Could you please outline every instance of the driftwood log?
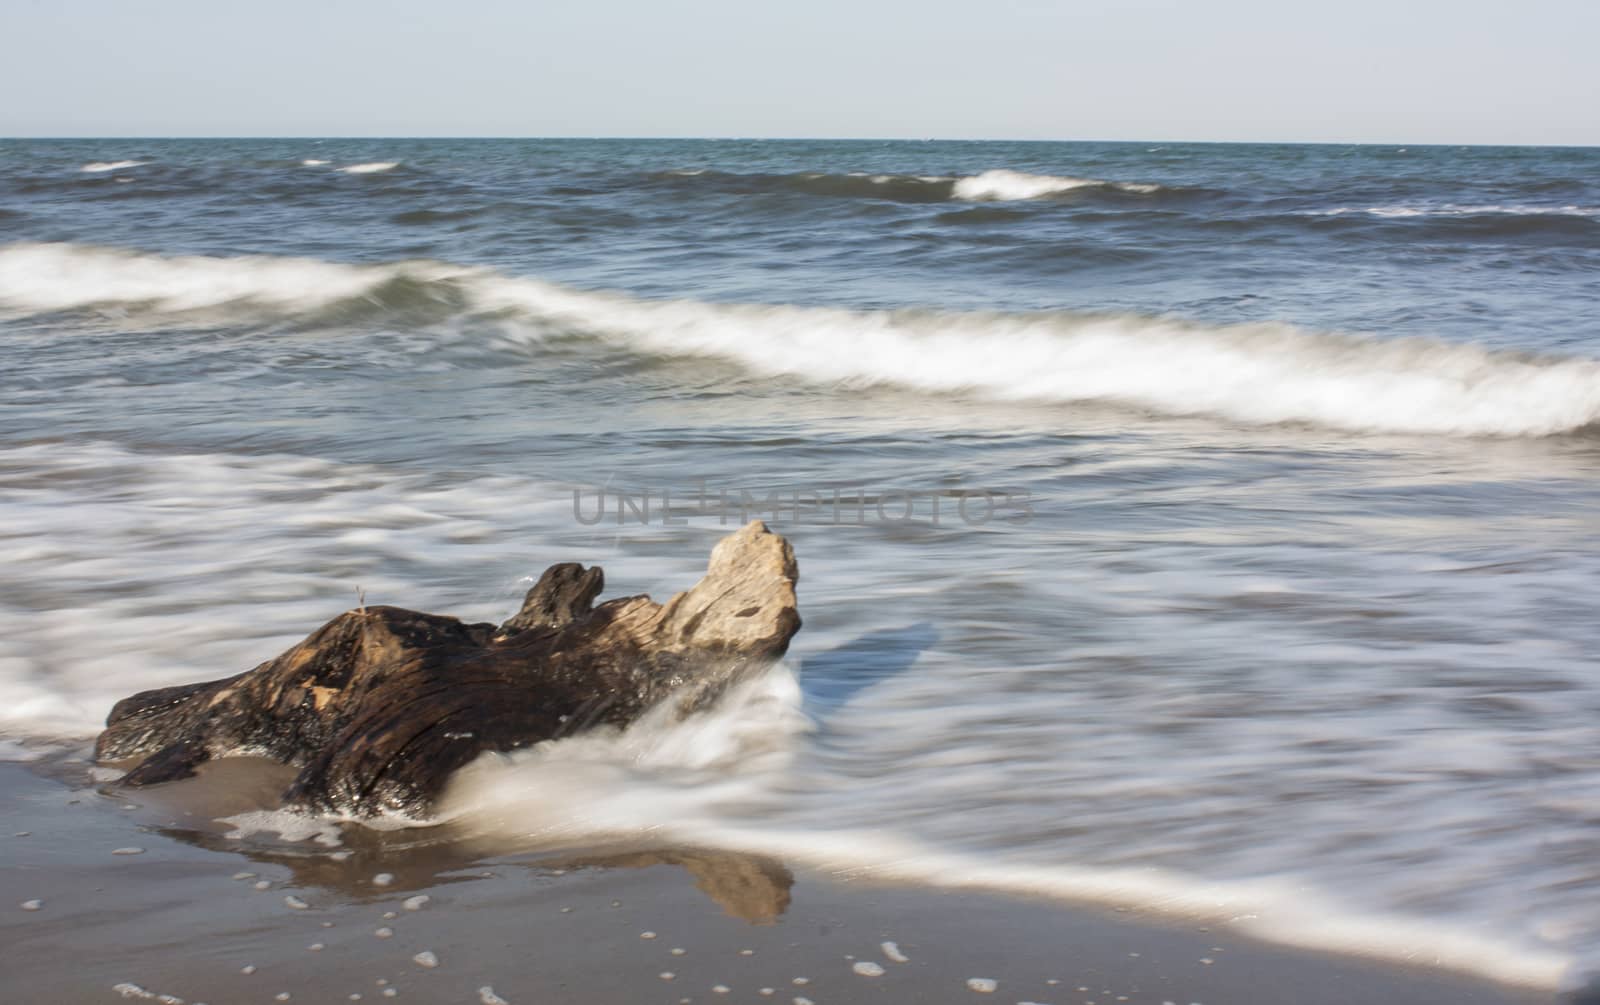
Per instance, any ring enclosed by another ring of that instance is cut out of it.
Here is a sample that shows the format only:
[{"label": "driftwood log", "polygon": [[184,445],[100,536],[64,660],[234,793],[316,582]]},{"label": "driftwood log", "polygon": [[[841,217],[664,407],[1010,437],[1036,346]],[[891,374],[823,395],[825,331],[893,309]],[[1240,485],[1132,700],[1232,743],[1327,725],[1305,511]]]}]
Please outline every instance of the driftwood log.
[{"label": "driftwood log", "polygon": [[286,805],[359,816],[428,813],[452,772],[487,751],[503,752],[605,725],[624,726],[661,701],[675,701],[683,715],[704,707],[748,672],[781,656],[800,625],[795,596],[797,566],[789,542],[755,521],[716,544],[703,580],[661,605],[641,595],[592,604],[603,587],[603,570],[574,564],[552,565],[528,593],[520,611],[502,625],[464,623],[455,618],[378,605],[344,613],[274,660],[231,678],[138,693],[116,704],[95,747],[98,761],[135,764],[121,783],[138,787],[188,777],[206,760],[233,755],[267,756],[300,770],[284,795]]}]

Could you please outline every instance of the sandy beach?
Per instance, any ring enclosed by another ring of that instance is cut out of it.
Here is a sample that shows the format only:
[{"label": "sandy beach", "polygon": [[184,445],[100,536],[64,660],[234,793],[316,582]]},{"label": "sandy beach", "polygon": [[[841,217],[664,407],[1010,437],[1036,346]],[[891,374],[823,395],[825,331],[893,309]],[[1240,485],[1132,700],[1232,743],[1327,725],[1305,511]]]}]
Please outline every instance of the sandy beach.
[{"label": "sandy beach", "polygon": [[1549,995],[1469,980],[1422,966],[1408,969],[1258,944],[1219,927],[1035,900],[877,884],[871,876],[792,871],[779,862],[708,850],[633,847],[499,855],[438,833],[347,830],[343,846],[232,839],[206,814],[235,812],[260,797],[242,768],[208,788],[128,795],[88,780],[85,764],[57,761],[0,765],[6,849],[0,860],[0,959],[6,1003],[75,1005],[124,999],[198,1003],[409,1001],[447,1003],[817,1002],[1031,1002],[1052,1005],[1282,1003],[1312,1005],[1384,1002],[1445,1005],[1549,1002]]}]

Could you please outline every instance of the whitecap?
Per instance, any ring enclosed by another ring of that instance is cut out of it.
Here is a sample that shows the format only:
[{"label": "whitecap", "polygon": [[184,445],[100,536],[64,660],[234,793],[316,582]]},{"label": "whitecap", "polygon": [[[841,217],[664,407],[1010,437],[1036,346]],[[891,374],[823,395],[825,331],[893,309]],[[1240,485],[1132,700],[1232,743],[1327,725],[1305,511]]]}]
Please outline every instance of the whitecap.
[{"label": "whitecap", "polygon": [[975,175],[954,179],[952,198],[967,201],[1017,201],[1044,198],[1083,188],[1103,187],[1144,194],[1160,191],[1161,186],[1146,183],[1109,182],[1104,180],[1066,176],[1040,175],[1005,169],[994,169]]},{"label": "whitecap", "polygon": [[1583,357],[1530,355],[1418,337],[1386,338],[1312,331],[1281,323],[1217,326],[1143,315],[1058,312],[1015,314],[938,311],[890,311],[639,299],[436,262],[358,265],[279,257],[168,257],[71,244],[19,244],[0,249],[0,308],[41,311],[112,305],[178,312],[247,304],[268,312],[296,314],[359,301],[398,279],[430,288],[468,313],[495,316],[506,338],[537,354],[549,337],[585,336],[648,355],[726,359],[759,374],[843,387],[885,385],[938,394],[964,393],[987,399],[1075,405],[1106,404],[1170,416],[1209,416],[1247,425],[1301,423],[1354,432],[1437,435],[1538,436],[1568,432],[1600,422],[1600,361]]},{"label": "whitecap", "polygon": [[102,173],[147,165],[149,161],[129,160],[120,160],[111,162],[90,162],[80,167],[80,171],[86,173]]}]

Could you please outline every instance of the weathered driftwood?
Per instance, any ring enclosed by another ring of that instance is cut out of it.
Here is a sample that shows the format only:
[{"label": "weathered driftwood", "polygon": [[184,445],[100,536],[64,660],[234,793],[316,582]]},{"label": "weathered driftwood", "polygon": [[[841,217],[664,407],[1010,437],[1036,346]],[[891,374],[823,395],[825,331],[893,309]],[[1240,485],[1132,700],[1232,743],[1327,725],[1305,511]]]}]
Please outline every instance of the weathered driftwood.
[{"label": "weathered driftwood", "polygon": [[242,754],[265,755],[301,770],[284,795],[287,804],[357,815],[428,812],[451,773],[486,751],[503,752],[603,725],[623,726],[664,699],[677,702],[684,714],[704,706],[747,671],[781,656],[800,625],[795,599],[796,565],[790,544],[757,521],[716,544],[704,579],[662,606],[641,595],[591,605],[603,586],[603,570],[574,564],[553,565],[530,590],[520,611],[503,625],[467,624],[454,618],[377,605],[344,613],[277,658],[233,678],[138,693],[116,704],[95,749],[101,762],[139,762],[122,780],[126,785],[147,785],[183,778],[208,759]]}]

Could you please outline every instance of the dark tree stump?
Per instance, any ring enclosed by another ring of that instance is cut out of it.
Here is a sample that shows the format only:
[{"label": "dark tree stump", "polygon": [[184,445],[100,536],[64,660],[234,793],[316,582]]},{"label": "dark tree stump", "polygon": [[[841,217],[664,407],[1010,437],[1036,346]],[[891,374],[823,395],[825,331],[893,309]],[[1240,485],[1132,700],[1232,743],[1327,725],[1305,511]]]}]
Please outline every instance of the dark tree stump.
[{"label": "dark tree stump", "polygon": [[263,755],[301,769],[284,796],[289,805],[362,816],[386,812],[426,815],[454,771],[487,751],[507,751],[603,725],[624,726],[661,701],[675,701],[684,715],[704,707],[749,671],[781,656],[800,625],[794,589],[798,574],[791,546],[757,520],[716,544],[705,578],[662,606],[641,595],[591,605],[603,587],[603,570],[574,564],[553,565],[530,590],[520,611],[502,625],[466,624],[454,618],[377,605],[342,614],[282,655],[247,672],[218,681],[141,692],[116,704],[95,747],[98,761],[138,762],[121,783],[142,786],[186,777],[208,759],[237,755]]}]

